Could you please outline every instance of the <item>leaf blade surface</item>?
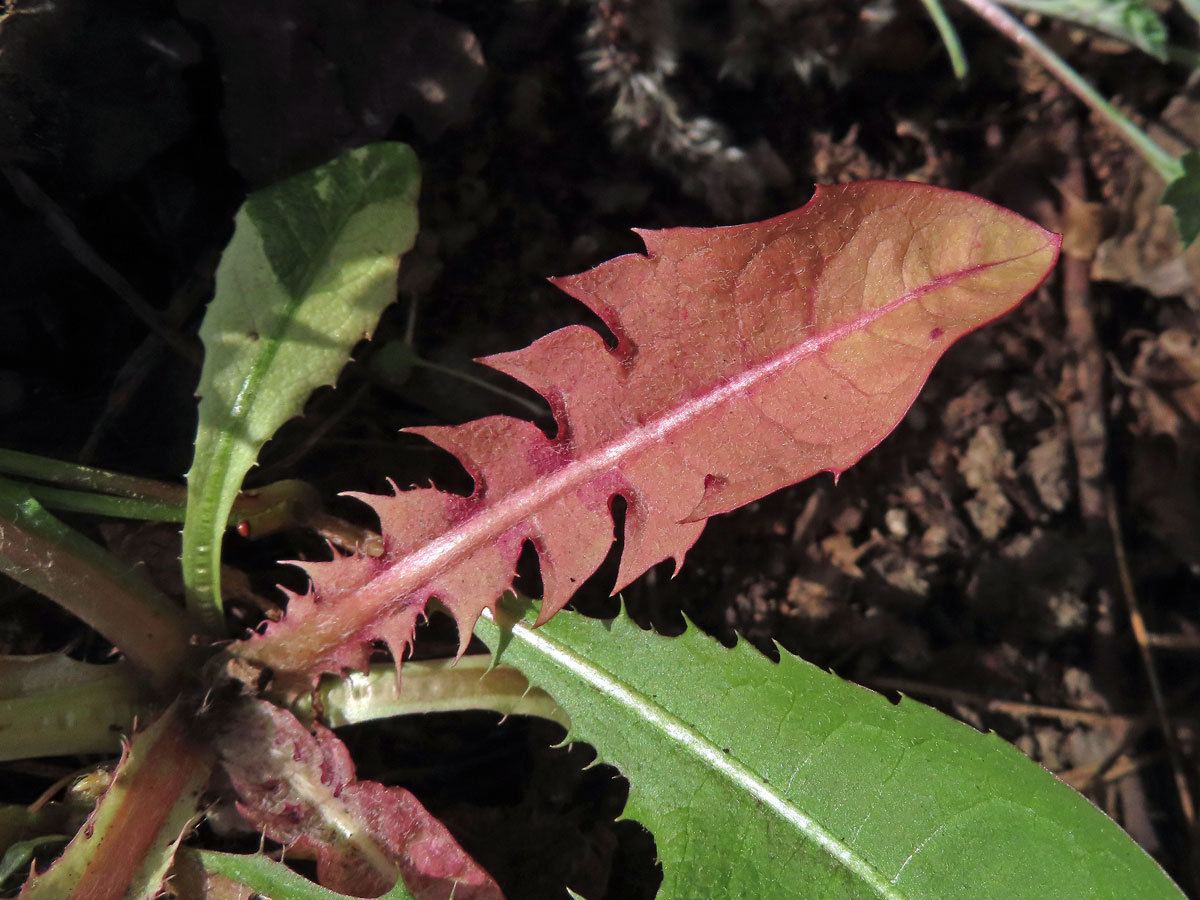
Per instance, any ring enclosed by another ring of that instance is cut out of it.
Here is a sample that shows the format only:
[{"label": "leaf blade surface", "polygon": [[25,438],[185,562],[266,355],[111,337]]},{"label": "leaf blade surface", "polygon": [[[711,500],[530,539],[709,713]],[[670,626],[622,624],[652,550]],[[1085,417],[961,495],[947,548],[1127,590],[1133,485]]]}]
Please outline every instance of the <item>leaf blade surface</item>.
[{"label": "leaf blade surface", "polygon": [[475,492],[467,498],[429,488],[402,491],[391,497],[361,496],[379,513],[386,549],[379,559],[356,557],[304,565],[314,582],[310,594],[292,599],[287,616],[236,651],[260,664],[310,680],[324,671],[366,667],[370,641],[385,641],[400,660],[429,597],[435,597],[457,617],[464,646],[476,617],[508,589],[524,543],[532,541],[540,557],[548,619],[606,557],[614,536],[609,504],[615,494],[628,501],[618,589],[664,558],[680,564],[710,515],[730,510],[821,471],[842,472],[887,435],[911,405],[936,360],[954,340],[1011,309],[1045,277],[1058,253],[1058,237],[1007,211],[969,195],[900,182],[868,182],[819,189],[807,207],[764,222],[718,229],[681,228],[641,233],[649,254],[623,256],[555,284],[593,309],[619,339],[615,351],[592,329],[576,326],[554,332],[521,351],[488,358],[487,363],[526,382],[550,401],[559,428],[551,439],[530,423],[498,415],[452,428],[413,429],[458,457],[475,480]]},{"label": "leaf blade surface", "polygon": [[[676,639],[643,632],[624,615],[608,623],[565,612],[536,630],[532,609],[508,631],[499,660],[516,667],[554,698],[572,719],[567,741],[586,740],[596,748],[600,761],[616,765],[632,785],[625,813],[652,831],[665,872],[660,898],[753,897],[916,900],[1011,898],[1178,900],[1182,895],[1149,857],[1086,800],[997,737],[975,731],[929,708],[903,699],[898,705],[784,652],[776,665],[744,642],[728,650],[693,627]],[[503,633],[489,614],[477,622],[477,634],[495,648]]]},{"label": "leaf blade surface", "polygon": [[206,356],[198,391],[201,400],[194,460],[188,475],[188,506],[184,531],[183,566],[189,604],[213,631],[219,631],[221,544],[230,509],[261,447],[283,423],[300,412],[312,390],[335,382],[356,343],[372,334],[381,311],[394,300],[399,257],[411,247],[417,230],[416,205],[419,177],[415,154],[406,144],[377,143],[351,151],[328,164],[252,194],[236,216],[234,235],[218,267],[216,293],[200,329]]}]

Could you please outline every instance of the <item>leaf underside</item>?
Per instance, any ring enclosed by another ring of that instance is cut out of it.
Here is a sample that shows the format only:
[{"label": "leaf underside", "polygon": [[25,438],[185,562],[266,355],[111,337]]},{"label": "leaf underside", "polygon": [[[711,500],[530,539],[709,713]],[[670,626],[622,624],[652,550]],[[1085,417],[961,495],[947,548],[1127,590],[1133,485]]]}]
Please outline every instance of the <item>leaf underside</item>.
[{"label": "leaf underside", "polygon": [[783,651],[775,664],[743,641],[729,650],[693,627],[675,639],[640,630],[625,614],[607,623],[567,611],[537,630],[532,609],[503,636],[491,615],[478,620],[476,633],[560,705],[572,720],[566,741],[588,741],[601,761],[615,765],[631,783],[624,816],[639,821],[653,833],[665,876],[658,898],[802,898],[806,900],[976,900],[1026,900],[1181,900],[1182,895],[1150,857],[1088,801],[995,735],[981,733],[920,704],[903,699],[897,705]]},{"label": "leaf underside", "polygon": [[502,893],[487,873],[460,847],[446,828],[406,789],[358,780],[347,748],[329,729],[316,724],[312,733],[290,713],[263,701],[246,701],[230,719],[220,742],[221,762],[238,795],[240,812],[267,836],[287,846],[289,855],[316,858],[320,884],[340,893],[376,897],[393,887],[399,875],[417,900],[479,900],[502,900]]},{"label": "leaf underside", "polygon": [[309,594],[292,597],[286,617],[234,650],[299,686],[327,671],[365,668],[374,642],[383,641],[400,660],[429,598],[435,597],[457,618],[464,647],[476,619],[512,585],[515,565],[526,541],[538,550],[545,593],[543,621],[559,610],[605,558],[614,539],[610,503],[617,494],[628,502],[617,591],[663,559],[680,564],[710,515],[725,512],[819,472],[841,473],[886,436],[905,414],[938,358],[960,336],[1007,312],[1042,281],[1056,260],[1059,238],[1016,215],[970,195],[910,183],[865,182],[819,189],[805,208],[764,222],[725,228],[640,231],[649,255],[627,255],[554,283],[597,313],[618,339],[614,350],[593,330],[579,325],[555,331],[523,350],[487,358],[486,363],[525,382],[549,400],[559,429],[552,439],[528,422],[498,415],[459,426],[412,429],[457,456],[476,483],[468,498],[428,487],[401,491],[392,496],[357,495],[377,511],[386,541],[383,555],[302,564],[313,581]]}]

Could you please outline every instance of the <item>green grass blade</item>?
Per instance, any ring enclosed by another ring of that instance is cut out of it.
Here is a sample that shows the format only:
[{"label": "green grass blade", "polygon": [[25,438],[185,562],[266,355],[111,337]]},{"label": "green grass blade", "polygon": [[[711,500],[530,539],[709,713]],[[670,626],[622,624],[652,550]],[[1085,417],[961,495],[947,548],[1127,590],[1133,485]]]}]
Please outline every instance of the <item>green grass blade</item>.
[{"label": "green grass blade", "polygon": [[70,512],[77,512],[110,517],[146,521],[183,523],[185,508],[182,502],[174,503],[164,500],[126,497],[107,494],[100,494],[41,485],[29,484],[28,489],[31,495],[43,506],[49,509]]},{"label": "green grass blade", "polygon": [[1058,18],[1085,26],[1123,41],[1162,61],[1167,61],[1167,29],[1161,18],[1145,0],[1000,0],[1005,6]]},{"label": "green grass blade", "polygon": [[939,0],[921,0],[936,28],[949,56],[955,77],[960,80],[964,79],[968,73],[968,65],[964,51],[954,26],[945,12]]},{"label": "green grass blade", "polygon": [[182,486],[118,473],[42,456],[0,448],[0,474],[35,480],[95,493],[148,501],[157,500],[170,504],[183,504],[184,494]]},{"label": "green grass blade", "polygon": [[199,333],[205,345],[205,361],[198,392],[201,398],[195,456],[188,478],[188,511],[184,531],[183,564],[189,605],[212,631],[221,630],[220,551],[226,522],[245,475],[255,461],[260,448],[285,421],[300,413],[313,389],[334,382],[357,342],[371,335],[382,310],[394,300],[399,257],[411,247],[417,230],[416,205],[420,174],[414,152],[404,144],[380,143],[354,150],[327,165],[251,195],[236,217],[234,235],[218,267],[216,292]]},{"label": "green grass blade", "polygon": [[665,872],[660,898],[742,897],[921,900],[1029,898],[1044,900],[1179,900],[1183,896],[1155,863],[1112,822],[1080,796],[996,736],[983,734],[907,699],[898,705],[788,654],[775,664],[744,643],[728,650],[693,627],[676,639],[643,632],[625,616],[606,623],[563,612],[535,631],[535,610],[527,610],[505,635],[486,613],[475,632],[492,647],[507,639],[500,657],[552,696],[572,719],[567,740],[589,741],[602,761],[615,765],[631,782],[626,814],[650,828]]},{"label": "green grass blade", "polygon": [[1168,153],[1130,119],[1108,101],[1065,61],[1034,33],[997,5],[996,0],[959,0],[1024,50],[1030,53],[1083,102],[1104,118],[1121,133],[1122,137],[1169,183],[1184,175],[1182,164]]}]

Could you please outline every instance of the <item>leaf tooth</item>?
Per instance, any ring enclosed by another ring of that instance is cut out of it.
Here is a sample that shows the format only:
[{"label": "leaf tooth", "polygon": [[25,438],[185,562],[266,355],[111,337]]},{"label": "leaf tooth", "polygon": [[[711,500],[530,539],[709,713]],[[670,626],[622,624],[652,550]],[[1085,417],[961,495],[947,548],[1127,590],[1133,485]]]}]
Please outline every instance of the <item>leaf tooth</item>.
[{"label": "leaf tooth", "polygon": [[703,478],[697,477],[681,455],[667,450],[656,453],[646,454],[625,466],[624,472],[631,485],[631,489],[621,492],[629,503],[625,518],[625,545],[615,586],[614,593],[622,589],[654,565],[666,559],[674,559],[677,572],[687,552],[704,529],[704,521],[692,522],[684,521],[700,501],[703,493]]},{"label": "leaf tooth", "polygon": [[476,483],[472,498],[477,499],[489,493],[494,496],[519,489],[528,478],[528,465],[541,474],[547,474],[562,466],[563,460],[559,449],[534,423],[505,416],[492,416],[456,426],[428,426],[405,429],[409,433],[418,434],[455,456]]},{"label": "leaf tooth", "polygon": [[679,572],[687,552],[695,543],[704,529],[705,521],[691,522],[681,522],[652,512],[643,519],[646,524],[640,524],[635,520],[631,531],[629,513],[626,518],[627,530],[625,549],[612,593],[616,594],[658,563],[670,559],[674,561],[675,566],[672,577]]},{"label": "leaf tooth", "polygon": [[561,499],[541,512],[533,519],[537,533],[534,539],[540,562],[543,586],[543,600],[537,623],[542,624],[567,604],[576,591],[602,564],[614,542],[613,523],[606,497],[596,497],[597,502],[587,502],[576,494]]},{"label": "leaf tooth", "polygon": [[417,621],[424,611],[425,603],[408,605],[400,611],[391,615],[382,623],[374,629],[377,638],[385,643],[396,664],[396,676],[398,682],[401,676],[402,663],[409,649],[412,645]]},{"label": "leaf tooth", "polygon": [[429,487],[395,491],[392,495],[380,495],[354,492],[346,494],[370,506],[379,518],[381,531],[385,544],[385,555],[391,556],[408,551],[445,532],[451,525],[465,514],[469,505],[467,498]]},{"label": "leaf tooth", "polygon": [[608,261],[588,271],[574,275],[548,279],[551,283],[585,305],[597,315],[617,339],[616,353],[627,360],[635,350],[636,342],[632,340],[621,312],[623,307],[640,296],[643,284],[653,276],[653,266],[650,259],[640,254],[627,254]]},{"label": "leaf tooth", "polygon": [[[768,495],[772,490],[762,488],[761,482],[751,480],[728,480],[710,476],[705,479],[705,488],[703,497],[694,509],[685,517],[685,521],[694,522],[704,521],[710,517],[731,511]],[[817,473],[805,470],[796,480],[807,478]]]},{"label": "leaf tooth", "polygon": [[313,586],[325,596],[313,598],[313,602],[320,602],[332,595],[339,594],[367,579],[379,568],[379,564],[375,558],[357,554],[342,556],[335,553],[333,560],[296,560],[289,563],[305,572]]},{"label": "leaf tooth", "polygon": [[589,395],[597,389],[580,378],[602,377],[605,369],[619,370],[620,362],[597,331],[584,325],[572,325],[557,330],[540,338],[527,347],[482,358],[478,361],[520,381],[553,403],[556,396],[569,395],[573,388],[583,387]]},{"label": "leaf tooth", "polygon": [[475,624],[479,619],[484,608],[493,608],[503,591],[492,600],[480,606],[477,602],[469,603],[439,598],[451,613],[455,621],[459,636],[459,643],[456,653],[456,661],[464,656],[472,638]]},{"label": "leaf tooth", "polygon": [[517,562],[524,544],[526,528],[512,529],[489,546],[480,549],[462,564],[440,575],[426,586],[425,591],[436,598],[452,615],[458,627],[460,638],[459,657],[463,654],[471,638],[475,623],[484,608],[490,607],[506,592],[512,589]]}]

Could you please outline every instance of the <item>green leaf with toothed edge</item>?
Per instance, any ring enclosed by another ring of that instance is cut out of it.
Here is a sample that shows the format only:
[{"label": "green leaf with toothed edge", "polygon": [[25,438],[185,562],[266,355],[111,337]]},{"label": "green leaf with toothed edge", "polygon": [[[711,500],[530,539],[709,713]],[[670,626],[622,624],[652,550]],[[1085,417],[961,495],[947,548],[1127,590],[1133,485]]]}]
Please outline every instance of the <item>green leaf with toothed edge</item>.
[{"label": "green leaf with toothed edge", "polygon": [[187,476],[188,500],[182,559],[189,606],[212,631],[220,631],[220,548],[230,509],[261,447],[285,421],[299,414],[314,388],[334,383],[356,343],[371,336],[382,310],[394,300],[399,257],[411,247],[417,231],[418,164],[412,148],[399,143],[377,143],[348,152],[327,164],[251,195],[236,216],[234,233],[216,273],[216,293],[199,332],[206,350],[198,393],[201,399],[194,461]]},{"label": "green leaf with toothed edge", "polygon": [[655,838],[665,877],[659,898],[767,897],[812,900],[931,900],[1029,898],[1033,885],[1040,900],[1180,900],[1183,895],[1148,855],[1088,801],[994,735],[983,734],[909,699],[896,704],[784,652],[775,664],[744,642],[728,650],[693,627],[676,639],[641,631],[625,614],[607,623],[564,612],[535,630],[536,608],[527,607],[512,624],[499,627],[489,612],[477,623],[476,634],[493,648],[503,642],[500,661],[514,666],[555,699],[572,721],[566,740],[592,743],[600,761],[615,765],[631,783],[625,815],[644,824]]}]

